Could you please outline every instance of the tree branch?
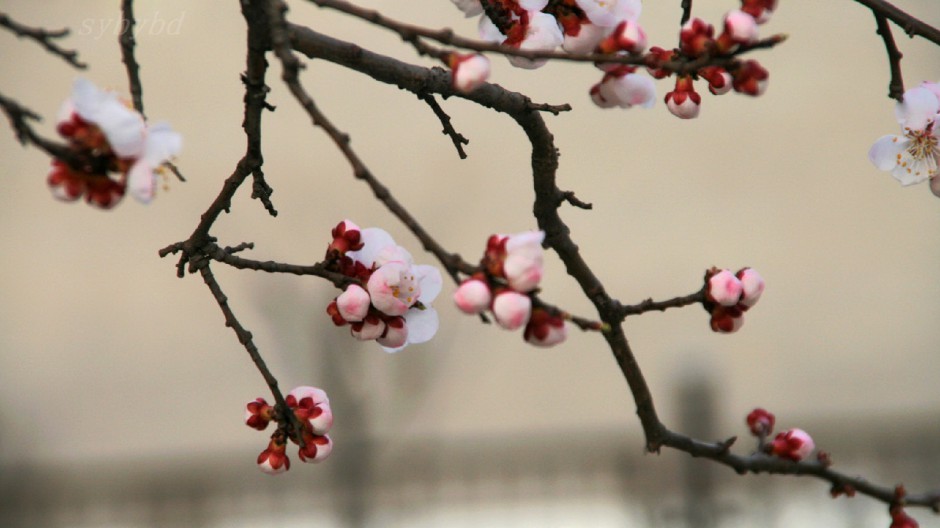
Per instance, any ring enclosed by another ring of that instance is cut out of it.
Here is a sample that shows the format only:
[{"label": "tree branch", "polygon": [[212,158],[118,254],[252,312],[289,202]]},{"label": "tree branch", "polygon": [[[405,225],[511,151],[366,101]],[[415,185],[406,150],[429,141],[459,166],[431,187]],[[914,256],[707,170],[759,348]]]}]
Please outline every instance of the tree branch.
[{"label": "tree branch", "polygon": [[887,20],[883,15],[873,11],[877,26],[877,33],[882,37],[888,58],[891,78],[889,84],[889,97],[899,102],[903,101],[904,88],[900,62],[903,56],[897,47]]},{"label": "tree branch", "polygon": [[853,0],[871,9],[873,13],[881,15],[895,23],[905,31],[909,37],[919,36],[928,40],[940,46],[940,30],[903,11],[886,1],[882,0]]},{"label": "tree branch", "polygon": [[447,135],[450,137],[459,155],[460,159],[466,159],[467,155],[462,146],[468,144],[469,140],[455,130],[451,122],[451,118],[441,107],[434,97],[429,94],[417,94],[417,97],[427,103],[440,121],[443,127],[442,134]]},{"label": "tree branch", "polygon": [[133,0],[121,0],[121,9],[122,17],[120,29],[121,31],[118,39],[121,51],[122,61],[126,67],[129,83],[129,89],[132,99],[134,108],[144,116],[142,93],[142,85],[139,76],[139,65],[136,60],[134,53],[135,45],[134,27],[136,22],[133,13]]},{"label": "tree branch", "polygon": [[78,60],[78,52],[75,50],[67,50],[62,48],[55,43],[53,39],[59,39],[68,36],[70,32],[68,28],[52,31],[41,28],[34,28],[23,25],[13,20],[6,13],[0,13],[0,26],[9,30],[20,38],[24,37],[35,41],[44,47],[48,52],[61,58],[74,67],[78,69],[87,69],[87,64]]}]

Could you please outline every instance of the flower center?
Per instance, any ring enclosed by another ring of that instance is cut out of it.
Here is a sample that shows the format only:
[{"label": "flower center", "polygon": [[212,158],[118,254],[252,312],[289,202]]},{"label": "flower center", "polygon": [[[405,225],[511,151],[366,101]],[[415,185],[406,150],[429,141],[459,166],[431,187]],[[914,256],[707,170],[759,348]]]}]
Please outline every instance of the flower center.
[{"label": "flower center", "polygon": [[907,172],[919,176],[923,175],[921,169],[925,169],[928,177],[934,177],[938,172],[937,160],[940,156],[940,147],[937,136],[933,135],[933,124],[922,130],[905,129],[905,137],[909,142],[905,150],[911,161],[902,160],[902,154],[898,153],[898,162]]},{"label": "flower center", "polygon": [[417,300],[420,290],[413,274],[402,274],[399,284],[391,287],[392,293],[394,297],[400,300],[409,306],[412,306]]}]

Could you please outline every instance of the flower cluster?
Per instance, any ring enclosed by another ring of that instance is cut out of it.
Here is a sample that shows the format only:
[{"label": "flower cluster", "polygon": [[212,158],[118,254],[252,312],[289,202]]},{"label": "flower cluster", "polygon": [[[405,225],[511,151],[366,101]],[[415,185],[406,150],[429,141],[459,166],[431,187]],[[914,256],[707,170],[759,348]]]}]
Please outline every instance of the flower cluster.
[{"label": "flower cluster", "polygon": [[[319,462],[328,457],[332,450],[332,442],[327,434],[333,423],[333,417],[326,392],[316,387],[302,386],[291,390],[285,398],[285,402],[302,427],[300,433],[304,446],[298,450],[298,455],[303,462]],[[289,422],[285,421],[272,436],[267,448],[258,455],[257,464],[263,472],[273,475],[285,472],[290,468],[290,461],[286,453],[287,440],[297,443],[293,435],[289,433]],[[270,422],[276,419],[274,407],[270,406],[262,397],[246,404],[245,424],[260,431],[266,429]]]},{"label": "flower cluster", "polygon": [[733,274],[727,269],[720,270],[713,267],[705,273],[705,300],[702,305],[711,315],[710,324],[713,331],[721,333],[732,333],[740,329],[744,322],[743,313],[755,305],[762,295],[765,285],[764,280],[754,269],[746,267]]},{"label": "flower cluster", "polygon": [[775,422],[775,418],[773,414],[761,408],[757,408],[747,415],[746,421],[752,434],[759,438],[763,448],[772,455],[796,461],[802,460],[809,456],[815,449],[814,441],[804,430],[795,428],[777,434],[771,442],[764,444],[764,439],[772,433]]},{"label": "flower cluster", "polygon": [[[724,18],[721,32],[716,38],[714,26],[698,18],[692,18],[682,26],[680,33],[680,48],[670,51],[655,47],[650,50],[649,72],[656,78],[662,78],[669,74],[657,65],[680,57],[695,58],[707,55],[726,55],[732,53],[741,46],[751,44],[758,40],[758,25],[768,21],[776,6],[776,0],[742,0],[741,9],[729,11]],[[665,102],[671,114],[683,119],[695,118],[700,114],[701,96],[694,90],[693,79],[702,78],[708,83],[708,90],[714,95],[721,95],[733,90],[751,96],[759,96],[766,90],[769,74],[756,60],[742,61],[732,61],[727,67],[709,66],[700,69],[693,75],[677,75],[674,91],[666,93]]]},{"label": "flower cluster", "polygon": [[361,229],[351,221],[343,220],[332,231],[333,239],[326,252],[327,268],[359,281],[347,286],[345,290],[328,305],[327,312],[337,326],[350,325],[351,335],[360,340],[376,340],[386,352],[397,352],[409,344],[426,342],[433,337],[439,327],[438,314],[430,305],[442,289],[441,273],[431,265],[415,265],[411,253],[396,244],[389,233],[379,228]]},{"label": "flower cluster", "polygon": [[[741,0],[741,7],[725,14],[721,33],[715,37],[715,27],[697,18],[690,19],[680,30],[680,47],[670,51],[653,45],[647,52],[648,37],[638,21],[642,8],[641,0],[455,0],[451,1],[469,17],[481,15],[479,27],[480,38],[525,50],[552,51],[559,47],[572,54],[594,53],[635,57],[643,63],[652,78],[661,79],[672,75],[663,64],[680,59],[695,59],[705,56],[729,56],[743,46],[758,41],[758,25],[767,22],[775,9],[777,0]],[[701,100],[693,85],[693,80],[701,78],[707,81],[711,92],[719,96],[731,90],[754,96],[762,94],[767,87],[768,73],[757,61],[730,59],[725,67],[707,66],[691,74],[677,76],[675,88],[665,96],[666,107],[676,116],[686,119],[698,117]],[[588,90],[592,101],[602,108],[638,106],[648,108],[654,105],[656,98],[655,82],[649,77],[638,73],[638,66],[598,62],[597,67],[604,71],[602,79]],[[465,55],[451,54],[449,63],[455,88],[464,92],[471,91],[484,82],[490,73],[489,62],[479,54]],[[547,60],[507,56],[514,66],[531,69],[544,65]]]},{"label": "flower cluster", "polygon": [[902,130],[902,135],[886,135],[877,140],[869,151],[869,159],[878,169],[891,172],[892,176],[904,186],[911,185],[929,180],[930,189],[936,196],[940,196],[940,177],[937,177],[940,163],[940,137],[937,133],[937,119],[940,114],[940,83],[925,82],[920,86],[906,91],[903,95],[903,102],[897,104],[895,113]]},{"label": "flower cluster", "polygon": [[543,271],[543,250],[541,245],[545,235],[543,231],[529,231],[511,235],[492,235],[487,242],[487,248],[481,263],[481,271],[474,274],[460,285],[454,295],[454,300],[459,309],[468,314],[479,314],[488,310],[492,312],[498,324],[505,329],[512,330],[524,327],[523,338],[532,345],[548,347],[563,342],[567,336],[567,328],[562,317],[540,306],[533,307],[532,295],[540,282]]},{"label": "flower cluster", "polygon": [[112,207],[122,199],[126,191],[143,203],[149,203],[155,193],[157,173],[161,171],[161,165],[181,151],[182,138],[165,123],[146,124],[141,114],[130,108],[113,93],[101,90],[84,78],[75,80],[71,97],[63,103],[57,121],[57,132],[67,140],[74,151],[97,161],[81,171],[60,160],[54,160],[47,182],[54,196],[65,201],[74,201],[84,196],[87,203],[106,209]]}]

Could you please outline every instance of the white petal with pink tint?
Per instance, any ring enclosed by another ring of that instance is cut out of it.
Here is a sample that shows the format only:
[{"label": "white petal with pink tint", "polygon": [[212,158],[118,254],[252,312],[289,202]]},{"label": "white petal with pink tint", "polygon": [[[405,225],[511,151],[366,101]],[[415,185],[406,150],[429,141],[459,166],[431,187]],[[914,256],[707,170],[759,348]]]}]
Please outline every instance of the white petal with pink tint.
[{"label": "white petal with pink tint", "polygon": [[372,227],[360,230],[360,240],[363,244],[363,249],[348,252],[345,254],[354,260],[363,263],[367,268],[372,266],[380,252],[388,246],[396,246],[395,241],[389,233],[381,228]]},{"label": "white petal with pink tint", "polygon": [[514,330],[521,327],[527,323],[531,312],[531,300],[528,296],[512,291],[506,291],[497,295],[493,302],[493,312],[498,324],[504,328],[510,330]]},{"label": "white petal with pink tint", "polygon": [[454,301],[458,308],[465,313],[473,315],[478,314],[489,308],[492,298],[492,294],[488,285],[483,281],[476,279],[470,279],[463,282],[457,289],[454,294]]},{"label": "white petal with pink tint", "polygon": [[723,306],[729,307],[736,305],[739,301],[743,290],[743,286],[740,280],[728,270],[722,270],[710,277],[707,284],[707,296],[713,301]]},{"label": "white petal with pink tint", "polygon": [[[529,22],[526,28],[526,35],[518,48],[525,50],[531,50],[552,51],[564,42],[564,37],[555,17],[546,13],[536,12],[530,12]],[[526,69],[535,69],[544,65],[548,59],[538,59],[532,60],[517,56],[507,55],[508,60],[513,66]]]},{"label": "white petal with pink tint", "polygon": [[353,322],[362,321],[368,313],[371,303],[371,298],[366,290],[355,284],[351,284],[346,289],[336,300],[338,309],[340,314],[346,321]]},{"label": "white petal with pink tint", "polygon": [[940,100],[930,89],[920,86],[906,91],[903,96],[903,103],[896,103],[895,113],[899,123],[906,129],[917,130],[922,130],[935,121],[940,110]]},{"label": "white petal with pink tint", "polygon": [[605,27],[613,27],[625,20],[637,20],[641,14],[642,4],[640,0],[576,0],[576,5],[582,9],[589,20],[594,24]]}]

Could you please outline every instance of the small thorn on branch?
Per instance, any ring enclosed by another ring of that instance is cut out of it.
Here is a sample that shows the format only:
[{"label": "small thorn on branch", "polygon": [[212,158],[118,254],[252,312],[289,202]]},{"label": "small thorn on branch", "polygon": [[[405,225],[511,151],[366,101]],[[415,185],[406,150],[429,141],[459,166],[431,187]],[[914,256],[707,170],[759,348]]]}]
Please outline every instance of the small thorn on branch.
[{"label": "small thorn on branch", "polygon": [[574,191],[563,191],[560,196],[559,205],[563,202],[567,202],[571,205],[578,208],[586,210],[592,210],[594,204],[582,201],[576,197]]},{"label": "small thorn on branch", "polygon": [[535,111],[542,111],[551,113],[556,116],[563,112],[567,112],[572,110],[571,105],[566,103],[561,105],[553,105],[545,103],[535,103],[530,101],[528,104],[528,109]]}]

